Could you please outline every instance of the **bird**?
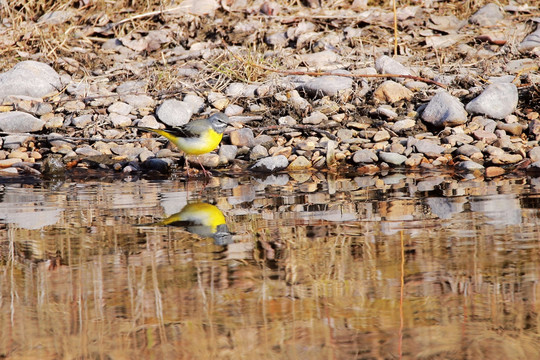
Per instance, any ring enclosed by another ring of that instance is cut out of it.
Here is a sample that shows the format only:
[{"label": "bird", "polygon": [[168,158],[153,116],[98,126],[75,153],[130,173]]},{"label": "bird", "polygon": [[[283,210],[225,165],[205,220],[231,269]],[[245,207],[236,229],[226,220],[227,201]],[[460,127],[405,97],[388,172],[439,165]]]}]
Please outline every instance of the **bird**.
[{"label": "bird", "polygon": [[[182,151],[185,153],[185,163],[187,175],[189,177],[189,166],[187,158],[188,155],[199,155],[207,153],[217,148],[221,142],[224,132],[230,121],[228,116],[223,113],[219,112],[205,119],[193,120],[182,126],[162,130],[146,127],[140,127],[134,126],[133,128],[158,134],[166,138]],[[208,177],[210,174],[198,160],[204,175]]]},{"label": "bird", "polygon": [[213,205],[203,202],[194,202],[184,206],[181,211],[170,216],[156,223],[143,225],[144,226],[152,225],[155,226],[169,226],[184,227],[188,231],[204,238],[213,238],[216,245],[226,245],[232,243],[233,239],[231,234],[227,226],[225,217],[219,208]]}]

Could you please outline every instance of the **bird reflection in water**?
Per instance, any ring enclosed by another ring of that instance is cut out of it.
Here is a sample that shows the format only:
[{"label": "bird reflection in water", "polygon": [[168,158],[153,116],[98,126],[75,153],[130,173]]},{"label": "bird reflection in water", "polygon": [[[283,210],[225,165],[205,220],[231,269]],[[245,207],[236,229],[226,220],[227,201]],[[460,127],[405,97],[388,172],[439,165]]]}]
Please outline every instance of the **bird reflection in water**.
[{"label": "bird reflection in water", "polygon": [[222,212],[216,206],[206,203],[199,202],[186,205],[180,212],[176,213],[161,221],[152,225],[183,227],[190,232],[206,238],[213,238],[215,244],[220,246],[227,245],[233,242],[233,238],[226,224],[225,218]]}]

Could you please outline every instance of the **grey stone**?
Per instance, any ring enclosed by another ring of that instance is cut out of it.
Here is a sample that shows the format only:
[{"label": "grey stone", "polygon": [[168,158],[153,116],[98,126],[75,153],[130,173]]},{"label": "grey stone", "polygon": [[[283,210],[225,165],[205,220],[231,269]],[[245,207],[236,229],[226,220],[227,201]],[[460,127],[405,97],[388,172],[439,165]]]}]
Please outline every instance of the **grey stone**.
[{"label": "grey stone", "polygon": [[374,151],[373,151],[369,149],[362,149],[357,151],[356,151],[353,156],[353,161],[356,163],[373,163],[378,161],[378,158]]},{"label": "grey stone", "polygon": [[237,146],[233,145],[232,145],[225,144],[221,145],[218,152],[219,156],[224,158],[228,161],[231,161],[235,159],[238,152],[238,150]]},{"label": "grey stone", "polygon": [[43,160],[41,170],[44,175],[51,176],[55,176],[62,175],[66,170],[66,166],[62,161],[60,155],[53,154],[48,156]]},{"label": "grey stone", "polygon": [[28,135],[23,134],[21,135],[9,135],[4,137],[3,140],[3,145],[2,145],[4,149],[16,149],[20,147],[30,139],[31,137],[28,133]]},{"label": "grey stone", "polygon": [[504,154],[492,156],[491,161],[492,163],[496,165],[513,164],[520,162],[523,158],[521,155],[517,154],[513,154],[503,153]]},{"label": "grey stone", "polygon": [[16,133],[33,132],[42,130],[45,124],[45,122],[27,113],[18,111],[0,113],[0,131],[8,133]]},{"label": "grey stone", "polygon": [[392,108],[386,105],[382,105],[377,108],[376,111],[378,115],[381,115],[389,119],[392,119],[397,117],[398,115]]},{"label": "grey stone", "polygon": [[116,113],[111,113],[109,117],[110,120],[114,127],[126,127],[131,125],[132,123],[131,118],[127,116],[118,114]]},{"label": "grey stone", "polygon": [[197,114],[201,112],[204,108],[205,100],[201,97],[194,94],[188,94],[184,96],[183,102],[187,104],[191,110],[193,114]]},{"label": "grey stone", "polygon": [[482,26],[492,26],[504,18],[504,16],[500,9],[498,5],[494,3],[489,3],[481,8],[468,19],[471,24],[476,24]]},{"label": "grey stone", "polygon": [[408,118],[410,119],[405,119],[396,121],[391,127],[391,130],[397,133],[399,133],[403,132],[412,128],[416,125],[416,121],[413,119]]},{"label": "grey stone", "polygon": [[490,144],[494,142],[497,138],[497,136],[495,133],[480,129],[473,132],[473,135],[475,139],[482,141],[485,143]]},{"label": "grey stone", "polygon": [[456,151],[457,154],[462,155],[469,157],[473,156],[474,154],[481,153],[481,151],[480,149],[473,145],[467,144],[463,144],[465,145],[460,146]]},{"label": "grey stone", "polygon": [[390,164],[395,165],[400,165],[406,161],[407,157],[403,155],[395,153],[385,152],[380,152],[378,153],[378,157],[383,161]]},{"label": "grey stone", "polygon": [[63,10],[59,10],[55,11],[50,11],[41,16],[38,20],[38,23],[42,24],[55,25],[61,24],[66,22],[72,18],[73,17],[75,13],[73,11]]},{"label": "grey stone", "polygon": [[378,58],[377,58],[375,62],[375,66],[376,70],[380,73],[390,74],[403,75],[413,75],[411,71],[403,65],[389,56],[384,55]]},{"label": "grey stone", "polygon": [[288,43],[289,41],[287,37],[285,32],[279,32],[271,34],[265,36],[265,42],[269,45],[271,45],[275,47],[285,47]]},{"label": "grey stone", "polygon": [[89,114],[85,114],[87,115],[83,115],[75,117],[71,120],[71,121],[74,126],[78,128],[83,128],[87,126],[93,120],[93,116]]},{"label": "grey stone", "polygon": [[151,97],[147,95],[133,95],[127,94],[129,95],[122,95],[121,100],[130,105],[134,108],[136,109],[147,108],[153,108],[155,105],[155,100]]},{"label": "grey stone", "polygon": [[148,84],[144,81],[126,81],[118,86],[116,89],[116,92],[121,95],[130,94],[144,93],[147,85]]},{"label": "grey stone", "polygon": [[528,154],[529,157],[532,161],[537,162],[535,161],[540,161],[540,146],[536,146],[530,150]]},{"label": "grey stone", "polygon": [[94,149],[89,146],[84,146],[77,148],[75,151],[76,154],[89,157],[92,156],[98,156],[102,155],[100,151]]},{"label": "grey stone", "polygon": [[518,101],[518,94],[517,87],[511,83],[495,83],[490,85],[477,97],[467,104],[466,109],[469,113],[473,113],[482,114],[497,119],[503,119],[508,115],[515,111]]},{"label": "grey stone", "polygon": [[255,171],[266,172],[274,172],[282,170],[286,168],[289,164],[287,158],[283,155],[279,155],[274,157],[268,157],[259,160],[250,168]]},{"label": "grey stone", "polygon": [[[353,79],[349,77],[328,75],[329,76],[321,76],[313,79],[301,85],[300,88],[302,90],[312,97],[335,96],[343,92],[352,91]],[[339,73],[336,70],[335,73]]]},{"label": "grey stone", "polygon": [[264,146],[260,145],[255,145],[252,149],[250,153],[250,159],[253,160],[257,160],[268,156],[268,151]]},{"label": "grey stone", "polygon": [[193,113],[190,105],[184,102],[174,99],[167,99],[157,108],[156,113],[160,121],[170,126],[176,127],[184,125],[188,123]]},{"label": "grey stone", "polygon": [[468,160],[458,163],[456,166],[458,169],[468,171],[483,170],[484,168],[484,166],[480,164],[473,161]]},{"label": "grey stone", "polygon": [[317,125],[323,122],[328,120],[328,118],[326,115],[319,111],[314,111],[310,116],[303,119],[301,123],[306,124]]},{"label": "grey stone", "polygon": [[469,144],[474,141],[474,138],[468,135],[464,134],[454,134],[443,138],[442,141],[453,146],[464,144]]},{"label": "grey stone", "polygon": [[125,115],[125,116],[129,114],[133,108],[132,106],[124,102],[118,101],[110,105],[107,109],[109,113],[116,113],[120,115]]},{"label": "grey stone", "polygon": [[439,154],[443,153],[446,149],[444,147],[437,144],[434,141],[426,139],[421,139],[423,140],[419,140],[414,144],[414,148],[415,146],[417,152],[421,153],[426,154],[430,153]]},{"label": "grey stone", "polygon": [[540,25],[538,25],[536,30],[532,33],[525,37],[518,47],[519,51],[523,52],[530,51],[534,50],[536,48],[540,48]]},{"label": "grey stone", "polygon": [[373,137],[373,142],[378,142],[385,141],[390,139],[390,134],[385,130],[379,130],[381,131],[377,131]]},{"label": "grey stone", "polygon": [[10,95],[24,95],[37,98],[41,98],[61,90],[62,86],[62,82],[60,76],[53,68],[46,64],[34,61],[24,61],[17,64],[7,72],[0,74],[0,100]]},{"label": "grey stone", "polygon": [[254,142],[254,135],[252,130],[248,128],[241,128],[243,129],[238,129],[231,131],[230,136],[230,140],[232,145],[235,145],[239,147],[245,146],[250,147],[252,147]]},{"label": "grey stone", "polygon": [[431,99],[422,113],[422,119],[426,122],[439,127],[458,125],[465,123],[467,120],[467,114],[462,103],[455,97],[444,91],[440,91]]},{"label": "grey stone", "polygon": [[141,164],[142,168],[143,168],[148,171],[156,171],[162,173],[168,173],[170,170],[170,168],[173,163],[172,159],[162,158],[148,158]]}]

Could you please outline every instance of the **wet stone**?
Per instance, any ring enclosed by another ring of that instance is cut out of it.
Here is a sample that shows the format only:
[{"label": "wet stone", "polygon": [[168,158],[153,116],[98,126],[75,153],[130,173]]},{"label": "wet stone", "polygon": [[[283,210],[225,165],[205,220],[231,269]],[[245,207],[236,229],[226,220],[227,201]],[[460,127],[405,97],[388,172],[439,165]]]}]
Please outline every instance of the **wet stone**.
[{"label": "wet stone", "polygon": [[529,151],[528,155],[529,157],[533,162],[540,161],[540,146],[535,146]]},{"label": "wet stone", "polygon": [[407,159],[407,157],[403,155],[395,153],[385,152],[382,151],[378,153],[378,157],[383,161],[389,164],[396,165],[400,165],[404,163]]},{"label": "wet stone", "polygon": [[65,164],[64,164],[60,155],[49,155],[43,160],[41,170],[44,175],[53,176],[61,175],[65,173],[66,169]]},{"label": "wet stone", "polygon": [[483,170],[484,168],[484,166],[480,164],[473,161],[472,161],[469,160],[458,163],[456,166],[458,169],[466,171],[472,171]]},{"label": "wet stone", "polygon": [[274,172],[282,170],[286,168],[289,164],[289,163],[286,157],[282,155],[277,156],[269,157],[258,160],[251,168],[251,169],[255,171],[266,172]]},{"label": "wet stone", "polygon": [[485,175],[489,177],[494,177],[499,176],[505,174],[506,171],[503,168],[495,166],[489,166],[491,167],[487,167],[485,171]]},{"label": "wet stone", "polygon": [[508,115],[515,111],[518,103],[518,94],[517,87],[511,83],[495,83],[490,85],[477,97],[467,104],[466,110],[470,113],[482,114],[495,119],[503,119]]},{"label": "wet stone", "polygon": [[353,161],[356,163],[373,163],[378,161],[378,158],[374,151],[367,149],[363,149],[356,151],[353,156]]},{"label": "wet stone", "polygon": [[294,171],[307,169],[312,167],[312,163],[306,157],[302,156],[299,156],[289,164],[287,168],[289,170]]},{"label": "wet stone", "polygon": [[504,154],[492,156],[491,161],[493,164],[497,165],[514,164],[520,162],[523,158],[521,155],[517,154],[512,154],[504,153]]}]

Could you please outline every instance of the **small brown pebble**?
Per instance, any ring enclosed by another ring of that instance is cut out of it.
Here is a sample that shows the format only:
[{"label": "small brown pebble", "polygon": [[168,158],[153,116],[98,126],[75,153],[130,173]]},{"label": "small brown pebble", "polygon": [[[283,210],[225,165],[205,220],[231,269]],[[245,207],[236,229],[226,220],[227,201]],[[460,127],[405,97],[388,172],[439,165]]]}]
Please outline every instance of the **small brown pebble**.
[{"label": "small brown pebble", "polygon": [[485,175],[488,177],[494,177],[499,176],[505,174],[506,171],[503,168],[494,166],[489,166],[491,167],[487,167],[485,171]]}]

